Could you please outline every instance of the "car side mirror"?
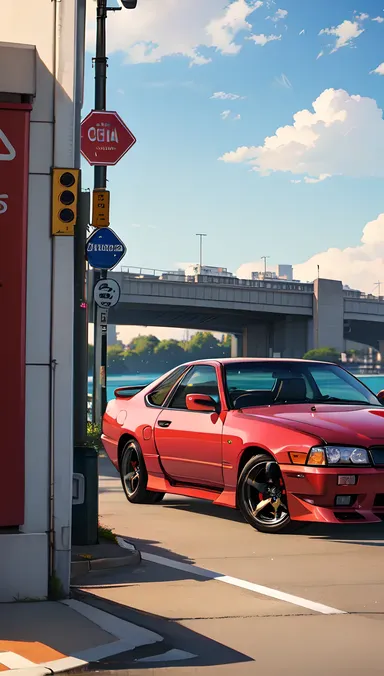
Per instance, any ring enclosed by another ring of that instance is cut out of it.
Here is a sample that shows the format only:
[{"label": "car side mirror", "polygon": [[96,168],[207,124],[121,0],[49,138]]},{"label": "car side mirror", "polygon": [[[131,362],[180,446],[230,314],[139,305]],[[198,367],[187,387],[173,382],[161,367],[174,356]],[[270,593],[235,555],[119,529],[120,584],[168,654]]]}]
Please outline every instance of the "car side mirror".
[{"label": "car side mirror", "polygon": [[379,400],[380,404],[384,405],[384,390],[381,390],[377,395],[377,399]]},{"label": "car side mirror", "polygon": [[186,405],[188,410],[193,411],[212,412],[216,412],[217,406],[215,400],[211,396],[203,394],[191,394],[186,396]]}]

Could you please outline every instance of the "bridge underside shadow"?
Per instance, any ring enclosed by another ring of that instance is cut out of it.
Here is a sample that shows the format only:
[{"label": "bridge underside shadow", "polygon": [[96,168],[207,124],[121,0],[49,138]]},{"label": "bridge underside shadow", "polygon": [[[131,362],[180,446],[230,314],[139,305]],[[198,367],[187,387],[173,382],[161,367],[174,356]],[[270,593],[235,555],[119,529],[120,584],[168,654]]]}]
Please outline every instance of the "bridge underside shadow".
[{"label": "bridge underside shadow", "polygon": [[236,338],[233,342],[233,356],[252,356],[266,357],[276,355],[295,357],[300,357],[308,350],[308,338],[311,322],[311,317],[258,312],[216,310],[178,306],[169,306],[149,305],[141,306],[137,304],[121,303],[109,311],[108,323],[112,324],[180,328],[227,333],[233,334]]},{"label": "bridge underside shadow", "polygon": [[360,321],[349,320],[344,327],[344,339],[370,346],[382,353],[384,353],[384,322],[366,321]]}]

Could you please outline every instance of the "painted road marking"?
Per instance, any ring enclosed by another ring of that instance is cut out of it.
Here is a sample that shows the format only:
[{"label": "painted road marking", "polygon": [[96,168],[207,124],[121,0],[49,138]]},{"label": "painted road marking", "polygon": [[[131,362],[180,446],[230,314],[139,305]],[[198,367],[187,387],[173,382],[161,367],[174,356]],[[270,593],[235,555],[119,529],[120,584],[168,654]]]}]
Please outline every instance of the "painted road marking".
[{"label": "painted road marking", "polygon": [[244,589],[265,596],[286,602],[324,615],[345,614],[347,612],[315,602],[271,588],[244,580],[230,576],[223,575],[219,573],[193,565],[180,562],[176,560],[151,554],[145,552],[141,552],[141,558],[147,561],[186,572],[192,575],[203,577]]},{"label": "painted road marking", "polygon": [[9,669],[9,670],[22,668],[35,667],[37,664],[29,660],[14,652],[9,651],[7,652],[0,652],[0,663]]}]

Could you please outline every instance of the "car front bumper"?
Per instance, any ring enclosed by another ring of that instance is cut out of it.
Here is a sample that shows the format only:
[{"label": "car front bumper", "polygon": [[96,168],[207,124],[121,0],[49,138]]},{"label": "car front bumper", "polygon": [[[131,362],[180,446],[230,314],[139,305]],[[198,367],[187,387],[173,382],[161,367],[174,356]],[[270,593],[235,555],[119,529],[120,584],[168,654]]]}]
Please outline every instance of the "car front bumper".
[{"label": "car front bumper", "polygon": [[[384,521],[384,468],[338,467],[314,467],[294,465],[282,465],[281,469],[287,494],[288,506],[292,520],[303,521],[315,521],[331,523],[339,523],[346,522],[350,523],[377,522]],[[338,485],[338,477],[346,475],[356,477],[356,485]],[[351,504],[347,506],[337,504],[337,496],[352,496]]]}]

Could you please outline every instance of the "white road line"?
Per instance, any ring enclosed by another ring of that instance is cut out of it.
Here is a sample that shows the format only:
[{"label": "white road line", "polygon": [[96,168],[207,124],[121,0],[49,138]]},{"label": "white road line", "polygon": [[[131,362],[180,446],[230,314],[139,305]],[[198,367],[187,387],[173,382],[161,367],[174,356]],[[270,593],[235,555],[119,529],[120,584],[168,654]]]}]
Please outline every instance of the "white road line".
[{"label": "white road line", "polygon": [[148,645],[163,641],[163,637],[155,633],[92,606],[73,599],[61,601],[61,602],[85,617],[108,633],[130,646],[128,649],[132,650],[143,645]]},{"label": "white road line", "polygon": [[0,664],[4,665],[10,669],[14,669],[32,667],[37,667],[36,663],[29,660],[16,653],[9,651],[0,652]]},{"label": "white road line", "polygon": [[345,614],[347,612],[337,609],[274,589],[261,585],[237,578],[229,576],[196,566],[180,562],[176,560],[151,554],[145,552],[141,552],[141,559],[154,563],[186,572],[192,575],[199,576],[245,589],[258,594],[279,600],[323,614],[327,615],[340,614]]}]

